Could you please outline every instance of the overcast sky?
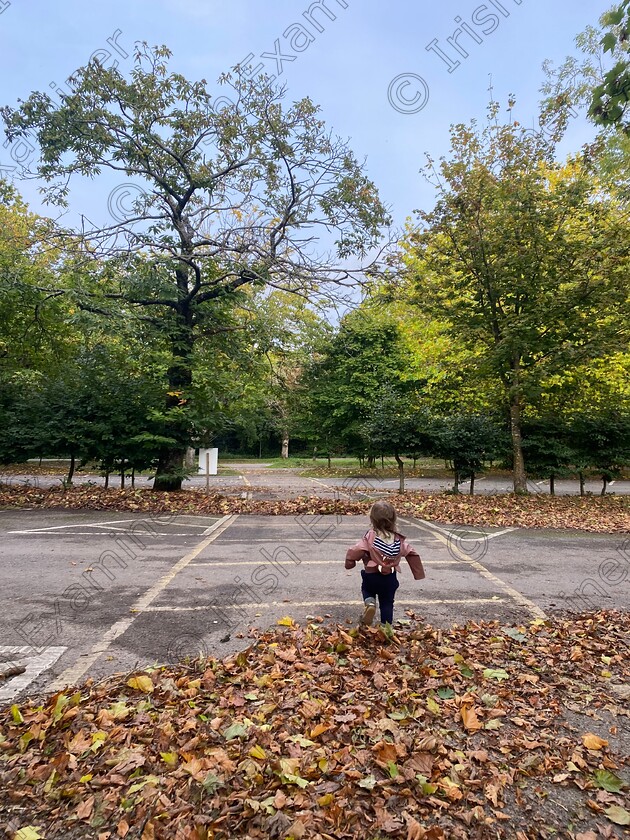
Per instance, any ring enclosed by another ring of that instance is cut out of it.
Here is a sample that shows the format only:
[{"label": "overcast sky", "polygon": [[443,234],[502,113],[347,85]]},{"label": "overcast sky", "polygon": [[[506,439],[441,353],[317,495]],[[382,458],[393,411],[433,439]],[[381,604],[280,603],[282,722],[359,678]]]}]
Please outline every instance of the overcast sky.
[{"label": "overcast sky", "polygon": [[[309,0],[280,0],[264,3],[253,0],[112,0],[102,5],[74,0],[0,0],[0,104],[12,105],[32,92],[60,84],[97,49],[106,65],[118,59],[121,72],[130,69],[134,41],[166,45],[174,52],[170,67],[191,79],[205,78],[213,88],[218,75],[240,62],[248,60],[285,82],[290,99],[307,95],[320,106],[326,123],[346,139],[360,159],[367,158],[367,170],[400,225],[415,207],[431,207],[433,194],[419,173],[426,151],[437,157],[448,152],[448,127],[452,123],[484,118],[491,77],[496,100],[506,102],[508,93],[516,94],[518,120],[534,125],[544,58],[560,61],[574,50],[573,38],[612,4],[601,0],[444,0],[440,3],[403,0],[325,0],[329,16]],[[84,185],[72,193],[72,209],[96,220],[104,218],[111,181],[90,187]],[[593,132],[585,122],[576,121],[566,144],[567,150],[577,149]],[[35,183],[16,182],[34,210],[41,210]],[[11,149],[0,146],[0,167],[12,167]]]}]

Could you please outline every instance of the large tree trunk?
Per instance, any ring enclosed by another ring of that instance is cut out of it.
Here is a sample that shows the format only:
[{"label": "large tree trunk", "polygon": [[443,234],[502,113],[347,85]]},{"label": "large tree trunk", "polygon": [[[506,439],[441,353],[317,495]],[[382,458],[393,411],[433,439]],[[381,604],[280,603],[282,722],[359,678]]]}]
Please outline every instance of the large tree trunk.
[{"label": "large tree trunk", "polygon": [[289,437],[288,433],[284,432],[282,436],[282,440],[281,457],[286,460],[289,456]]},{"label": "large tree trunk", "polygon": [[513,463],[513,476],[514,492],[518,494],[527,494],[527,482],[522,445],[521,420],[521,406],[520,397],[517,395],[512,398],[510,409],[510,427],[512,443]]},{"label": "large tree trunk", "polygon": [[181,473],[185,457],[186,447],[183,446],[179,447],[172,447],[162,450],[158,463],[158,467],[154,481],[153,489],[160,491],[177,491],[181,489],[182,478]]},{"label": "large tree trunk", "polygon": [[[177,314],[170,338],[172,358],[168,373],[168,391],[165,402],[167,415],[174,409],[180,407],[183,394],[188,392],[192,383],[192,354],[194,342],[192,315],[188,306],[182,303],[182,308]],[[164,431],[165,435],[174,441],[172,445],[163,447],[160,452],[153,489],[160,491],[176,491],[181,489],[186,452],[189,447],[190,432],[186,413],[181,411],[175,415],[175,419],[169,421]],[[181,272],[177,271],[178,285],[182,298],[187,292],[186,276]]]}]

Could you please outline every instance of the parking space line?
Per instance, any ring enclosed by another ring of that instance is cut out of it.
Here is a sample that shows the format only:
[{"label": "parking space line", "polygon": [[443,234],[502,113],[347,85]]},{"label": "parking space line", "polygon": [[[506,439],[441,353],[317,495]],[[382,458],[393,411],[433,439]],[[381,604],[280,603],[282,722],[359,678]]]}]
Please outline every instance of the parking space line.
[{"label": "parking space line", "polygon": [[[76,523],[66,525],[54,526],[36,529],[15,530],[9,531],[6,533],[16,534],[43,533],[77,527]],[[123,520],[104,523],[81,523],[79,527],[93,528],[96,527],[107,527],[111,525],[125,524],[145,520],[131,519]]]},{"label": "parking space line", "polygon": [[[159,605],[147,608],[144,612],[194,612],[214,610],[219,606],[221,610],[230,609],[256,609],[282,607],[288,610],[298,607],[353,606],[361,605],[360,599],[345,601],[340,600],[330,601],[320,600],[304,602],[289,602],[285,601],[263,602],[257,602],[238,604],[209,604],[194,606],[177,606]],[[508,599],[495,595],[487,598],[439,599],[396,599],[396,604],[401,605],[420,606],[446,604],[470,604],[493,603],[506,603]]]},{"label": "parking space line", "polygon": [[495,575],[478,561],[466,555],[453,542],[448,540],[432,523],[422,520],[413,521],[400,518],[400,521],[424,531],[438,535],[438,539],[448,547],[450,553],[471,566],[484,578],[491,581],[520,606],[526,608],[535,618],[546,619],[547,617],[543,610],[527,597]]},{"label": "parking space line", "polygon": [[75,684],[111,645],[114,641],[126,631],[140,614],[147,611],[150,605],[165,589],[176,576],[180,572],[237,519],[237,515],[226,515],[215,523],[213,532],[203,540],[181,559],[134,603],[130,610],[132,614],[116,622],[91,649],[87,654],[81,656],[77,662],[62,672],[52,683],[49,688],[52,691],[58,691],[69,685]]},{"label": "parking space line", "polygon": [[[260,560],[227,561],[210,559],[206,562],[194,562],[189,565],[192,567],[209,567],[240,566],[257,566],[264,563]],[[304,560],[300,561],[299,566],[310,565],[333,565],[343,569],[342,561],[338,560]],[[461,561],[457,559],[434,559],[429,562],[423,561],[425,566],[430,568],[436,565],[460,565]]]},{"label": "parking space line", "polygon": [[[30,535],[40,537],[50,536],[53,537],[78,536],[104,537],[110,534],[118,534],[120,533],[133,535],[135,533],[129,529],[112,529],[108,531],[97,532],[93,531],[65,531],[61,534],[48,532],[43,533],[31,532],[6,532],[13,534]],[[153,537],[178,537],[197,538],[211,533],[211,528],[208,528],[201,533],[187,532],[142,532],[142,539]]]},{"label": "parking space line", "polygon": [[0,654],[9,655],[27,668],[25,672],[8,680],[6,684],[0,683],[0,701],[11,700],[30,685],[41,673],[51,667],[68,648],[61,646],[45,647],[39,654],[32,656],[33,648],[27,647],[20,647],[0,646]]},{"label": "parking space line", "polygon": [[[505,528],[497,532],[491,533],[487,533],[484,531],[475,532],[474,527],[462,526],[453,526],[459,529],[459,533],[466,527],[465,533],[478,534],[478,536],[468,537],[460,537],[458,532],[457,538],[457,542],[478,542],[480,538],[487,540],[518,530],[517,526]],[[452,531],[437,525],[431,523],[434,529],[446,535],[447,537],[451,535]]]}]

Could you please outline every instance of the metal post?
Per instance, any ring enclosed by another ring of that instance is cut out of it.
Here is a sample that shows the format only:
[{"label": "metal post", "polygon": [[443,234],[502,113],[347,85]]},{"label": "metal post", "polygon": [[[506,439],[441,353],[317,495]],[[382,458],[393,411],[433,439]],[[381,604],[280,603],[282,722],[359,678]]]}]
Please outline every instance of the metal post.
[{"label": "metal post", "polygon": [[206,452],[206,489],[206,493],[209,494],[210,484],[210,475],[209,471],[210,463],[210,456],[209,452]]}]

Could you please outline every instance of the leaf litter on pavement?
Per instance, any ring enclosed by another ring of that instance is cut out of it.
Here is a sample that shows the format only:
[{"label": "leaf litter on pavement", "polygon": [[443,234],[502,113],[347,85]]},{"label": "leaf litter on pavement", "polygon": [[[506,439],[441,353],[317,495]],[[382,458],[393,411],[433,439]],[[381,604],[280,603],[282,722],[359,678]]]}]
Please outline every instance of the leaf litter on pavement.
[{"label": "leaf litter on pavement", "polygon": [[[191,489],[174,492],[158,492],[150,490],[110,489],[86,485],[69,488],[41,488],[0,485],[0,508],[19,508],[128,511],[173,514],[223,515],[230,514],[279,515],[355,515],[368,513],[372,499],[306,496],[268,499],[255,497],[256,488],[248,488],[253,498],[242,498],[242,494],[227,495]],[[502,494],[477,496],[436,494],[411,492],[401,495],[386,495],[401,515],[412,516],[443,523],[495,527],[520,527],[566,529],[606,533],[630,532],[630,496],[594,497]]]},{"label": "leaf litter on pavement", "polygon": [[224,659],[201,659],[86,683],[39,701],[30,699],[0,710],[0,811],[7,815],[13,838],[184,840],[386,840],[445,840],[471,838],[572,838],[576,840],[623,837],[629,823],[626,774],[630,724],[628,708],[630,615],[611,611],[534,620],[512,628],[488,621],[436,630],[409,612],[407,623],[395,632],[327,624],[319,617],[300,627],[288,615],[267,631],[250,630],[249,647]]}]

